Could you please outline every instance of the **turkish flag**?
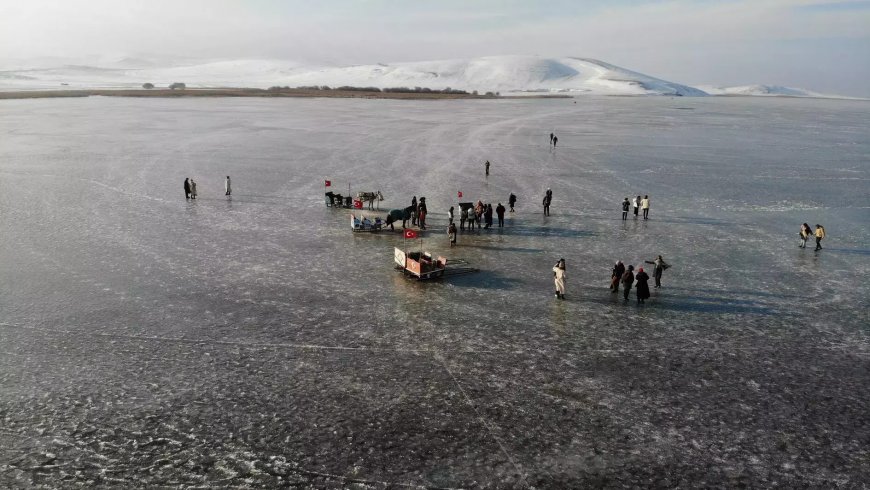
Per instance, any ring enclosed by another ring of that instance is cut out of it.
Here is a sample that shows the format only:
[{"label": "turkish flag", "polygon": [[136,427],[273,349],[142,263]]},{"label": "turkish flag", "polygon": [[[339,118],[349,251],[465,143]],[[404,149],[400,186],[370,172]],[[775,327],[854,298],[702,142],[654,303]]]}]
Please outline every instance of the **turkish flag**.
[{"label": "turkish flag", "polygon": [[460,190],[458,193],[458,198],[462,198],[463,196],[462,192]]},{"label": "turkish flag", "polygon": [[412,239],[417,238],[417,232],[413,230],[410,229],[406,229],[404,233],[404,238],[408,239]]},{"label": "turkish flag", "polygon": [[363,207],[363,203],[361,200],[355,199],[353,202],[353,207],[357,209],[362,209]]},{"label": "turkish flag", "polygon": [[325,187],[330,187],[331,185],[331,181],[329,180],[325,180]]}]

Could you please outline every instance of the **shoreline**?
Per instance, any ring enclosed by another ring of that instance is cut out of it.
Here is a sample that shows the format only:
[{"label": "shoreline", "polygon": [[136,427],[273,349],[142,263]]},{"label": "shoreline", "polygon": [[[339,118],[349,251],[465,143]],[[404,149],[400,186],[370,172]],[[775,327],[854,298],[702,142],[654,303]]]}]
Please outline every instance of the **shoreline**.
[{"label": "shoreline", "polygon": [[466,94],[400,92],[383,92],[348,90],[328,90],[290,89],[278,91],[252,88],[187,88],[185,89],[77,89],[64,90],[0,91],[0,100],[48,98],[72,98],[93,96],[154,98],[199,97],[248,97],[279,98],[347,98],[423,100],[452,99],[485,99],[490,100],[528,98],[573,98],[569,95],[551,94],[512,96],[494,96]]}]

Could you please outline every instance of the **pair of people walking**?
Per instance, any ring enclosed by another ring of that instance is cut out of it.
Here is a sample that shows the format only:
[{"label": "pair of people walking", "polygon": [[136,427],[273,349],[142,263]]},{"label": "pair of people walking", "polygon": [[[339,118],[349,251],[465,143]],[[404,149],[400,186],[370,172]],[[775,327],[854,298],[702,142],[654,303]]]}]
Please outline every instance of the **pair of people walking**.
[{"label": "pair of people walking", "polygon": [[553,134],[555,133],[550,133],[550,144],[554,149],[557,145],[558,141],[558,137]]},{"label": "pair of people walking", "polygon": [[197,195],[197,185],[195,181],[190,178],[186,178],[184,182],[184,187],[186,199],[196,199]]},{"label": "pair of people walking", "polygon": [[810,236],[814,236],[816,240],[816,246],[814,250],[817,251],[822,249],[821,240],[827,236],[824,228],[821,224],[816,224],[815,233],[807,223],[802,223],[799,234],[801,242],[798,246],[801,248],[806,248],[806,242]]},{"label": "pair of people walking", "polygon": [[[643,198],[639,195],[632,200],[631,204],[635,218],[637,218],[641,209],[643,212],[643,219],[647,221],[650,207],[650,200],[647,194]],[[622,219],[626,221],[629,208],[629,202],[627,196],[622,203],[622,210],[623,212]]]}]

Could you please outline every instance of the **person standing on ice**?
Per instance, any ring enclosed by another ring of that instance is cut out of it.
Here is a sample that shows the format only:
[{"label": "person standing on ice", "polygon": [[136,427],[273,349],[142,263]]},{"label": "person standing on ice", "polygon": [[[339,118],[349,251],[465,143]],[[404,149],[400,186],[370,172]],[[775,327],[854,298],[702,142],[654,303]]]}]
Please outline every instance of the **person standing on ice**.
[{"label": "person standing on ice", "polygon": [[671,266],[663,260],[661,254],[653,261],[645,261],[645,263],[652,264],[654,265],[655,288],[661,288],[661,279],[663,271]]},{"label": "person standing on ice", "polygon": [[498,227],[500,228],[504,226],[504,215],[506,210],[504,206],[499,202],[495,210],[497,215],[498,221]]},{"label": "person standing on ice", "polygon": [[554,145],[553,144],[554,138],[554,133],[550,133],[550,146]]},{"label": "person standing on ice", "polygon": [[417,217],[418,205],[416,196],[412,196],[411,206],[412,210],[411,219],[412,225],[416,225],[417,223]]},{"label": "person standing on ice", "polygon": [[558,138],[557,136],[553,136],[553,148],[555,148],[557,146]]},{"label": "person standing on ice", "polygon": [[646,220],[648,219],[649,208],[650,206],[650,201],[648,197],[648,195],[644,195],[644,197],[641,201],[641,206],[643,210],[643,219]]},{"label": "person standing on ice", "polygon": [[418,225],[421,229],[425,230],[426,228],[425,224],[425,220],[427,213],[427,208],[425,202],[425,197],[421,197],[418,205],[417,212],[417,219]]},{"label": "person standing on ice", "polygon": [[491,163],[487,160],[485,163],[485,175],[488,176],[489,176],[490,164]]},{"label": "person standing on ice", "polygon": [[455,207],[451,206],[448,211],[448,222],[449,224],[453,224],[454,218],[454,208]]},{"label": "person standing on ice", "polygon": [[196,199],[197,195],[197,185],[193,179],[190,179],[190,195],[191,199]]},{"label": "person standing on ice", "polygon": [[484,216],[485,224],[484,228],[487,229],[491,227],[493,222],[493,209],[491,204],[486,204],[484,208]]},{"label": "person standing on ice", "polygon": [[799,248],[806,248],[806,243],[808,239],[813,233],[811,227],[807,223],[803,223],[799,232],[801,243],[799,244]]},{"label": "person standing on ice", "polygon": [[612,271],[611,282],[610,288],[612,293],[618,293],[619,285],[621,279],[625,271],[625,266],[619,259],[615,264],[615,265]]},{"label": "person standing on ice", "polygon": [[512,193],[511,193],[509,197],[509,203],[510,211],[511,213],[515,212],[514,207],[517,200],[516,196]]},{"label": "person standing on ice", "polygon": [[638,273],[635,277],[637,282],[636,287],[637,304],[643,304],[645,300],[650,297],[650,293],[648,285],[649,276],[644,271],[642,267],[638,268]]},{"label": "person standing on ice", "polygon": [[230,196],[232,191],[231,185],[231,181],[230,176],[226,176],[225,187],[225,194],[226,196]]},{"label": "person standing on ice", "polygon": [[622,207],[622,219],[623,221],[627,220],[627,216],[629,211],[630,205],[630,203],[627,197],[623,200]]},{"label": "person standing on ice", "polygon": [[546,216],[550,216],[549,209],[552,199],[552,192],[550,188],[548,188],[546,192],[543,200],[544,214]]},{"label": "person standing on ice", "polygon": [[634,269],[632,265],[628,265],[627,269],[624,273],[621,279],[622,284],[624,289],[623,293],[625,302],[627,301],[629,296],[630,290],[634,281],[634,276],[633,271]]},{"label": "person standing on ice", "polygon": [[821,240],[826,237],[826,233],[823,226],[819,224],[816,224],[815,236],[816,242],[816,246],[815,251],[822,250],[821,244]]},{"label": "person standing on ice", "polygon": [[186,199],[190,199],[190,195],[191,189],[190,185],[189,178],[185,178],[184,185],[184,189],[186,197]]},{"label": "person standing on ice", "polygon": [[639,208],[641,198],[639,194],[637,197],[632,200],[633,211],[635,218],[637,218],[639,210]]},{"label": "person standing on ice", "polygon": [[553,268],[555,288],[555,294],[556,298],[564,300],[566,287],[565,285],[566,275],[566,267],[564,257],[557,262]]},{"label": "person standing on ice", "polygon": [[464,231],[465,227],[465,224],[468,219],[468,208],[461,207],[460,214],[460,230]]},{"label": "person standing on ice", "polygon": [[457,232],[456,225],[452,222],[451,222],[448,227],[448,235],[450,246],[452,247],[456,245],[457,237]]}]

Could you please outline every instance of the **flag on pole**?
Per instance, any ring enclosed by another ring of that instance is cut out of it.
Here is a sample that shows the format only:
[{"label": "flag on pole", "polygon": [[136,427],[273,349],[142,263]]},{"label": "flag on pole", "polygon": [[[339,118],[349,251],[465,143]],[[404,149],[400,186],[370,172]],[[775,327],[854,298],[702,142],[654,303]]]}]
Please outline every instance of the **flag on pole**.
[{"label": "flag on pole", "polygon": [[331,181],[329,180],[325,180],[325,187],[330,187],[331,185]]},{"label": "flag on pole", "polygon": [[353,207],[357,209],[362,209],[363,207],[363,203],[362,201],[358,199],[354,199],[353,203]]},{"label": "flag on pole", "polygon": [[462,192],[460,191],[458,191],[458,198],[462,198],[463,196]]},{"label": "flag on pole", "polygon": [[404,238],[407,239],[412,239],[417,238],[417,232],[413,230],[407,228],[404,232]]}]

